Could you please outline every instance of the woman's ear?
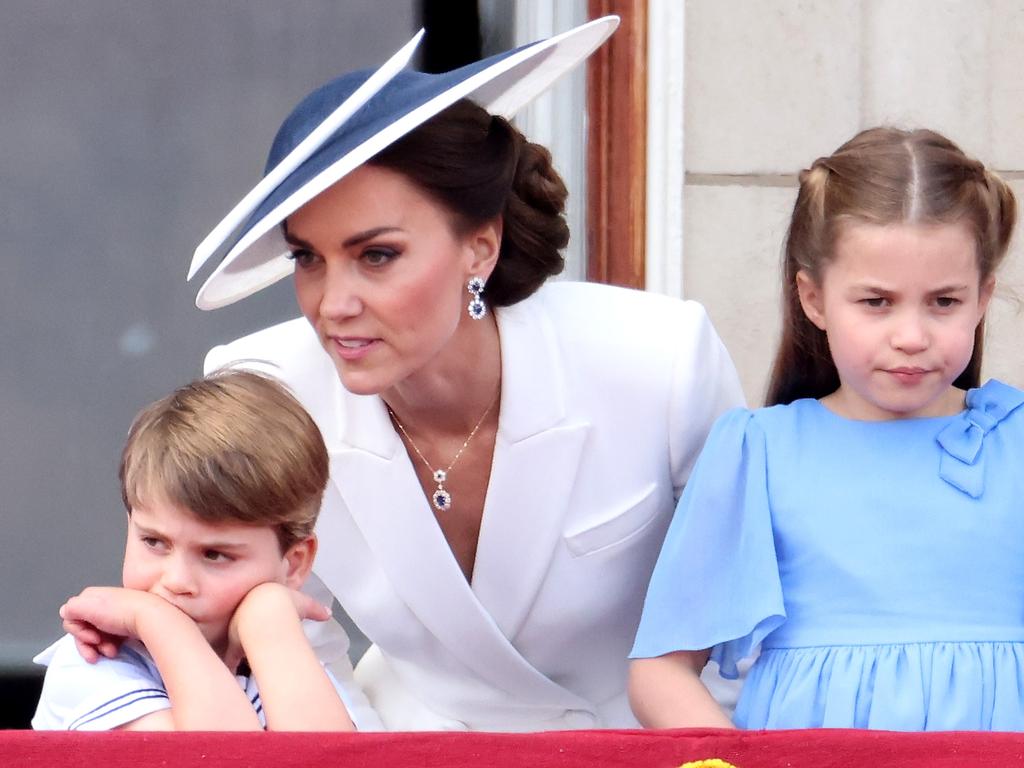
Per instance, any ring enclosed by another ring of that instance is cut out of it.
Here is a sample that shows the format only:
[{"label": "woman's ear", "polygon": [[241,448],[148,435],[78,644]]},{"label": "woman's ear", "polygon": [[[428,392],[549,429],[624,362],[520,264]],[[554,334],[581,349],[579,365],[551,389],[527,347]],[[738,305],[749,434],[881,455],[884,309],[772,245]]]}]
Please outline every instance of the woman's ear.
[{"label": "woman's ear", "polygon": [[499,215],[473,230],[466,236],[464,242],[468,250],[469,259],[467,275],[477,275],[486,280],[494,269],[500,252],[503,228],[503,218]]},{"label": "woman's ear", "polygon": [[299,589],[303,584],[311,572],[317,549],[318,543],[315,535],[311,535],[291,545],[284,556],[286,568],[284,585],[292,589]]},{"label": "woman's ear", "polygon": [[825,311],[822,291],[820,286],[805,270],[800,270],[796,276],[796,286],[800,302],[803,310],[808,319],[818,328],[823,331],[825,330]]}]

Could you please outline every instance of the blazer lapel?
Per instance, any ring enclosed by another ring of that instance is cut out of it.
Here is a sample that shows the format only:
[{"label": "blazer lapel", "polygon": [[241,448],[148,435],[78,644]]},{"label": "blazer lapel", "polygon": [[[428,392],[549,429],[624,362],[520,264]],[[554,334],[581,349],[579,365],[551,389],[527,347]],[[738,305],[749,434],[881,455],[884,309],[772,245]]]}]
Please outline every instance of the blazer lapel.
[{"label": "blazer lapel", "polygon": [[437,523],[410,461],[379,397],[342,396],[340,445],[331,450],[331,476],[351,515],[395,591],[429,631],[462,662],[489,683],[523,700],[563,701],[566,707],[582,705],[578,698],[537,671],[515,649],[467,583]]},{"label": "blazer lapel", "polygon": [[539,300],[529,300],[497,312],[502,348],[503,377],[500,421],[474,571],[473,590],[507,638],[515,637],[529,613],[562,533],[563,520],[575,485],[576,474],[589,427],[587,423],[566,419],[564,374],[555,331]]}]

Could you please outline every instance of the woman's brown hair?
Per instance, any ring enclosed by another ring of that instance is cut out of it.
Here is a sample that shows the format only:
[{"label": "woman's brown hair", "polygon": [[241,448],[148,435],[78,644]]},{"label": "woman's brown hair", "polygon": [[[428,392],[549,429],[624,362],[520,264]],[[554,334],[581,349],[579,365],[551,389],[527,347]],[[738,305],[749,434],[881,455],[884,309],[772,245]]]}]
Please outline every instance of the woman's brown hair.
[{"label": "woman's brown hair", "polygon": [[519,130],[502,117],[494,116],[471,101],[464,98],[374,156],[368,163],[401,173],[443,205],[452,215],[456,232],[461,234],[500,216],[503,224],[499,259],[486,285],[484,296],[495,306],[509,306],[533,294],[547,278],[561,272],[564,266],[562,251],[570,239],[564,213],[567,190],[545,147],[527,140]]},{"label": "woman's brown hair", "polygon": [[[962,223],[967,226],[975,241],[981,282],[993,275],[1005,255],[1016,222],[1016,203],[1011,187],[945,137],[933,131],[922,129],[909,131],[882,126],[863,131],[837,149],[832,155],[818,159],[799,175],[799,189],[785,245],[783,268],[783,333],[771,372],[766,405],[784,404],[800,398],[821,398],[839,388],[839,378],[824,332],[815,326],[803,312],[796,285],[797,272],[803,271],[819,285],[826,267],[834,257],[836,243],[844,223],[857,222],[883,226],[901,223],[929,225]],[[964,389],[979,386],[984,332],[983,320],[976,330],[972,359],[953,385]]]}]

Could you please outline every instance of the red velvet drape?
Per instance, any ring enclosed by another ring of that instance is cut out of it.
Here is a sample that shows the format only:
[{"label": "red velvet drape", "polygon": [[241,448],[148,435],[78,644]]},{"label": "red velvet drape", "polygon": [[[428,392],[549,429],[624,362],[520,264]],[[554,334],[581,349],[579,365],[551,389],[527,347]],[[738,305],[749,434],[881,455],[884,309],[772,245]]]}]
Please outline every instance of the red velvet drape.
[{"label": "red velvet drape", "polygon": [[119,768],[123,766],[169,766],[175,768],[209,768],[250,766],[368,768],[424,768],[428,766],[491,768],[527,766],[534,768],[673,768],[689,761],[719,757],[740,768],[859,768],[885,766],[916,768],[1024,766],[1024,735],[967,733],[900,734],[888,732],[825,730],[753,732],[693,730],[685,731],[579,731],[521,735],[482,733],[336,734],[241,734],[219,733],[167,734],[110,733],[83,734],[0,731],[0,766],[64,766],[88,768]]}]

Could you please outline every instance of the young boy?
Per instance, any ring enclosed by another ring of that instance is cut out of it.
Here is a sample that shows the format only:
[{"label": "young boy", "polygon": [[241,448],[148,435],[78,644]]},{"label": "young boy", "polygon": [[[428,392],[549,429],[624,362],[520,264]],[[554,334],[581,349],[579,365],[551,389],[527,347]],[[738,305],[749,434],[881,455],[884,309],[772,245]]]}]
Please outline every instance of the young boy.
[{"label": "young boy", "polygon": [[37,729],[100,730],[353,730],[352,722],[328,675],[314,655],[301,629],[301,619],[327,620],[329,611],[297,591],[309,574],[317,547],[313,530],[328,477],[328,459],[321,435],[311,418],[283,387],[269,378],[249,372],[225,371],[185,386],[139,413],[130,429],[120,468],[123,501],[129,513],[122,588],[91,587],[67,602],[59,611],[68,634],[34,659],[48,667],[33,726]]}]

